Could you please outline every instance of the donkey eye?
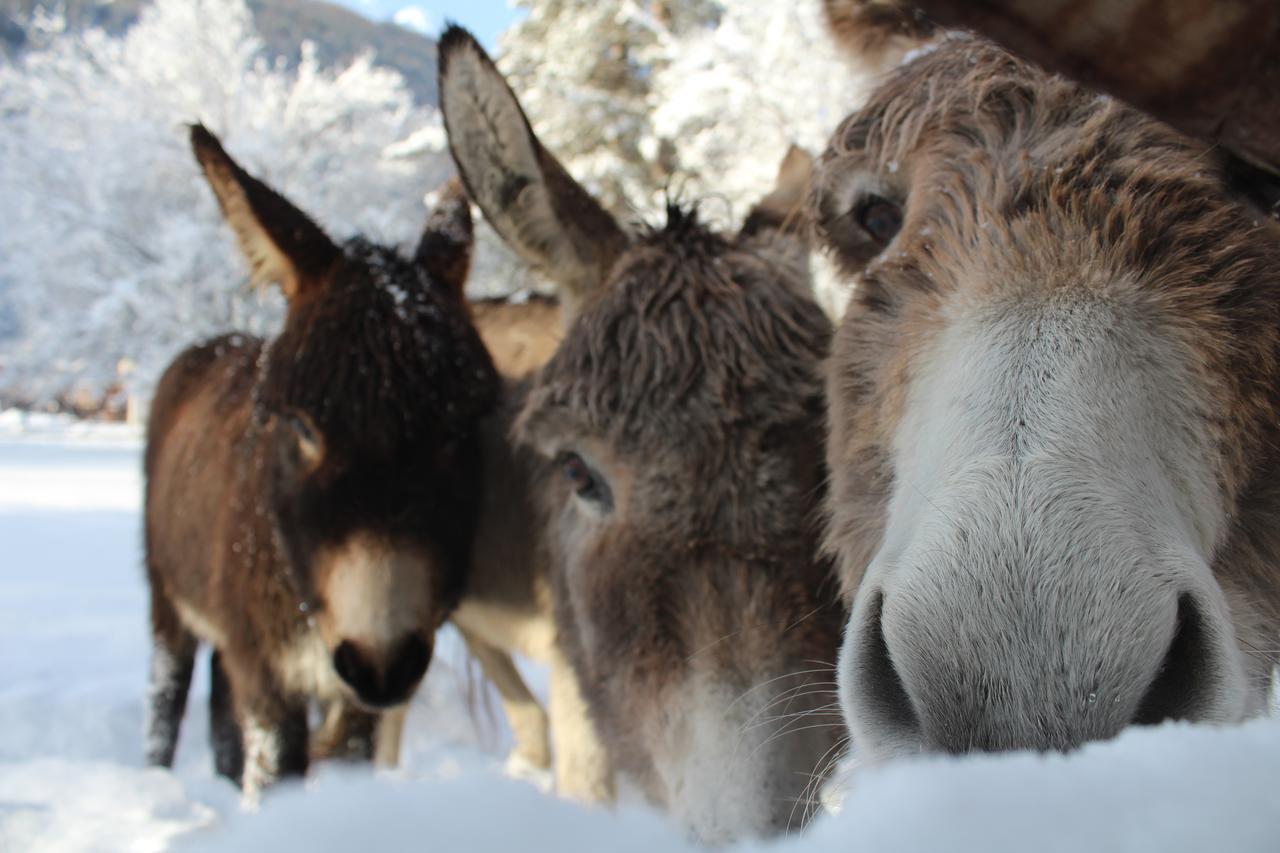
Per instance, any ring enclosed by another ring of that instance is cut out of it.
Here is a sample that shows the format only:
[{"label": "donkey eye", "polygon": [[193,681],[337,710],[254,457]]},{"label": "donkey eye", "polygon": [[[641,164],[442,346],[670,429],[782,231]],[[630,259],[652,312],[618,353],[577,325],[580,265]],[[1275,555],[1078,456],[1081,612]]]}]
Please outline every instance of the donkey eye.
[{"label": "donkey eye", "polygon": [[608,487],[601,476],[597,473],[576,453],[568,452],[559,455],[558,462],[560,469],[576,495],[580,498],[606,509],[612,509],[612,498]]},{"label": "donkey eye", "polygon": [[307,417],[294,413],[285,416],[285,424],[292,439],[292,447],[302,465],[310,470],[319,466],[324,454],[324,445],[323,440],[314,426]]},{"label": "donkey eye", "polygon": [[902,209],[899,205],[879,196],[873,195],[864,199],[858,206],[855,212],[855,218],[861,228],[878,243],[886,244],[891,241],[901,228],[903,219]]}]

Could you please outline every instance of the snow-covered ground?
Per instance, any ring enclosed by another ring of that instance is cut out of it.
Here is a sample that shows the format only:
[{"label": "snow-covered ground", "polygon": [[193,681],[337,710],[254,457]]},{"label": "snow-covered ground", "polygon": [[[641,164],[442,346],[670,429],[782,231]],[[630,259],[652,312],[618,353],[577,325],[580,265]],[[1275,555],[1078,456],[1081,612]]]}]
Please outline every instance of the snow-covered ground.
[{"label": "snow-covered ground", "polygon": [[[236,790],[213,775],[205,739],[207,674],[198,669],[174,772],[141,767],[142,699],[147,662],[146,595],[140,560],[140,441],[128,427],[88,427],[0,412],[0,852],[74,850],[398,850],[649,851],[694,849],[678,830],[636,804],[605,813],[559,802],[501,774],[506,735],[499,724],[467,710],[467,683],[457,641],[447,641],[409,717],[402,770],[378,774],[322,768],[307,783],[271,792],[257,814],[241,811]],[[806,836],[787,839],[779,848],[800,851],[1230,851],[1280,851],[1280,721],[1272,718],[1225,730],[1179,725],[1136,731],[1068,757],[1023,754],[913,761],[857,775],[838,816],[820,819]]]}]

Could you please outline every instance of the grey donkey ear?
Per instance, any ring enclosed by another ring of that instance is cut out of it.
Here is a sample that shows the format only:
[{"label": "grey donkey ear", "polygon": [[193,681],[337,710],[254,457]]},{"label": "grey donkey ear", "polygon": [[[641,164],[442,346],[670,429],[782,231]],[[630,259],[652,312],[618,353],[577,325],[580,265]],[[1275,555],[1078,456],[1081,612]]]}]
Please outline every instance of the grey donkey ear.
[{"label": "grey donkey ear", "polygon": [[803,238],[808,230],[801,223],[814,171],[814,159],[806,150],[791,144],[780,165],[773,189],[752,208],[740,232],[740,237],[747,238],[766,231],[785,230]]},{"label": "grey donkey ear", "polygon": [[452,153],[468,192],[501,237],[523,257],[559,283],[567,303],[578,302],[603,283],[614,262],[626,247],[627,237],[613,217],[575,181],[537,139],[515,95],[486,53],[467,30],[451,25],[438,43],[440,103]]},{"label": "grey donkey ear", "polygon": [[309,291],[322,287],[341,252],[313,221],[281,195],[243,170],[226,152],[217,138],[201,124],[190,126],[190,137],[193,153],[217,199],[224,218],[235,232],[240,248],[251,265],[253,283],[258,286],[277,283],[291,303]]}]

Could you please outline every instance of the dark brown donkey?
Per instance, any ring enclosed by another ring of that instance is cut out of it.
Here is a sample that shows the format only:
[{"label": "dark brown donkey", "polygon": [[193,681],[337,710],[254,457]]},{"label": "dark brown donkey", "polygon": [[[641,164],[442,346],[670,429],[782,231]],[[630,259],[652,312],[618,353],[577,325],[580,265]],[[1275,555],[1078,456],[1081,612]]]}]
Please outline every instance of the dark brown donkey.
[{"label": "dark brown donkey", "polygon": [[448,195],[434,214],[412,260],[356,237],[339,247],[288,201],[243,171],[203,126],[191,133],[194,152],[260,283],[279,282],[290,304],[283,331],[271,341],[230,334],[182,352],[162,377],[152,404],[146,455],[146,542],[154,643],[147,755],[150,764],[171,764],[198,641],[215,647],[211,720],[220,772],[242,779],[247,797],[281,776],[302,774],[308,764],[308,704],[312,699],[353,701],[372,715],[407,701],[428,667],[435,631],[451,612],[462,591],[479,499],[480,451],[476,426],[496,403],[498,384],[491,360],[471,324],[461,295],[472,245],[468,205],[458,194]]},{"label": "dark brown donkey", "polygon": [[453,153],[470,192],[502,237],[559,282],[568,325],[556,355],[532,380],[514,430],[544,458],[530,483],[543,509],[558,641],[574,665],[590,710],[617,766],[705,841],[776,832],[805,816],[816,771],[841,730],[834,713],[831,668],[843,615],[816,551],[822,483],[823,388],[821,367],[831,328],[808,291],[805,245],[785,228],[786,212],[802,202],[808,171],[804,156],[790,157],[780,189],[760,204],[738,236],[713,233],[688,212],[672,209],[664,227],[628,233],[542,148],[510,88],[473,38],[454,27],[440,39],[441,103]]}]

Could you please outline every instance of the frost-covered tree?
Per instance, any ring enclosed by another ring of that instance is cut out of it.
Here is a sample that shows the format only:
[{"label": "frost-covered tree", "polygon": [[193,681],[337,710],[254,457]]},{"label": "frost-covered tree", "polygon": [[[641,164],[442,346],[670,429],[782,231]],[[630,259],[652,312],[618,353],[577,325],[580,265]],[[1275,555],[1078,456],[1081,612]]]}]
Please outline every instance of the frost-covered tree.
[{"label": "frost-covered tree", "polygon": [[[798,144],[816,155],[822,151],[837,124],[858,106],[866,94],[868,78],[849,69],[829,36],[819,0],[759,3],[754,0],[719,0],[715,26],[693,31],[682,38],[652,82],[652,132],[661,139],[673,140],[673,168],[680,177],[681,196],[706,199],[705,212],[724,218],[721,224],[741,222],[751,204],[771,187],[779,164],[790,144]],[[812,265],[816,295],[828,312],[840,314],[847,296],[824,257],[816,256]]]},{"label": "frost-covered tree", "polygon": [[714,25],[717,3],[707,0],[515,0],[529,15],[504,35],[499,64],[517,92],[540,137],[587,187],[618,213],[632,206],[648,211],[657,205],[674,165],[670,146],[652,131],[653,79],[668,63],[681,33]]},{"label": "frost-covered tree", "polygon": [[[724,225],[739,222],[750,204],[769,188],[788,144],[795,142],[818,153],[837,123],[860,102],[866,81],[843,62],[827,31],[819,0],[762,3],[757,0],[518,0],[530,14],[504,37],[500,66],[507,72],[540,136],[575,175],[603,197],[614,210],[625,214],[631,205],[652,219],[669,193],[685,201],[700,201],[703,212]],[[837,305],[824,281],[822,296],[829,308]]]},{"label": "frost-covered tree", "polygon": [[727,199],[737,219],[746,214],[745,207],[771,186],[778,166],[789,144],[798,144],[816,154],[821,151],[835,127],[864,97],[865,79],[851,73],[827,33],[819,0],[762,3],[751,0],[719,0],[716,24],[687,34],[652,81],[653,112],[650,119],[654,134],[674,142],[674,164],[693,194]]},{"label": "frost-covered tree", "polygon": [[415,106],[400,77],[361,58],[343,70],[323,71],[309,48],[294,71],[266,62],[243,0],[156,0],[132,29],[117,39],[95,31],[55,38],[0,71],[0,318],[14,327],[0,343],[0,389],[9,397],[44,403],[80,384],[101,389],[113,380],[121,358],[138,365],[130,380],[144,394],[175,351],[203,336],[227,329],[268,330],[279,322],[280,299],[245,290],[246,271],[186,144],[186,123],[200,119],[221,136],[238,159],[298,202],[338,239],[359,232],[392,243],[411,243],[424,219],[422,196],[452,170],[435,110]]}]

